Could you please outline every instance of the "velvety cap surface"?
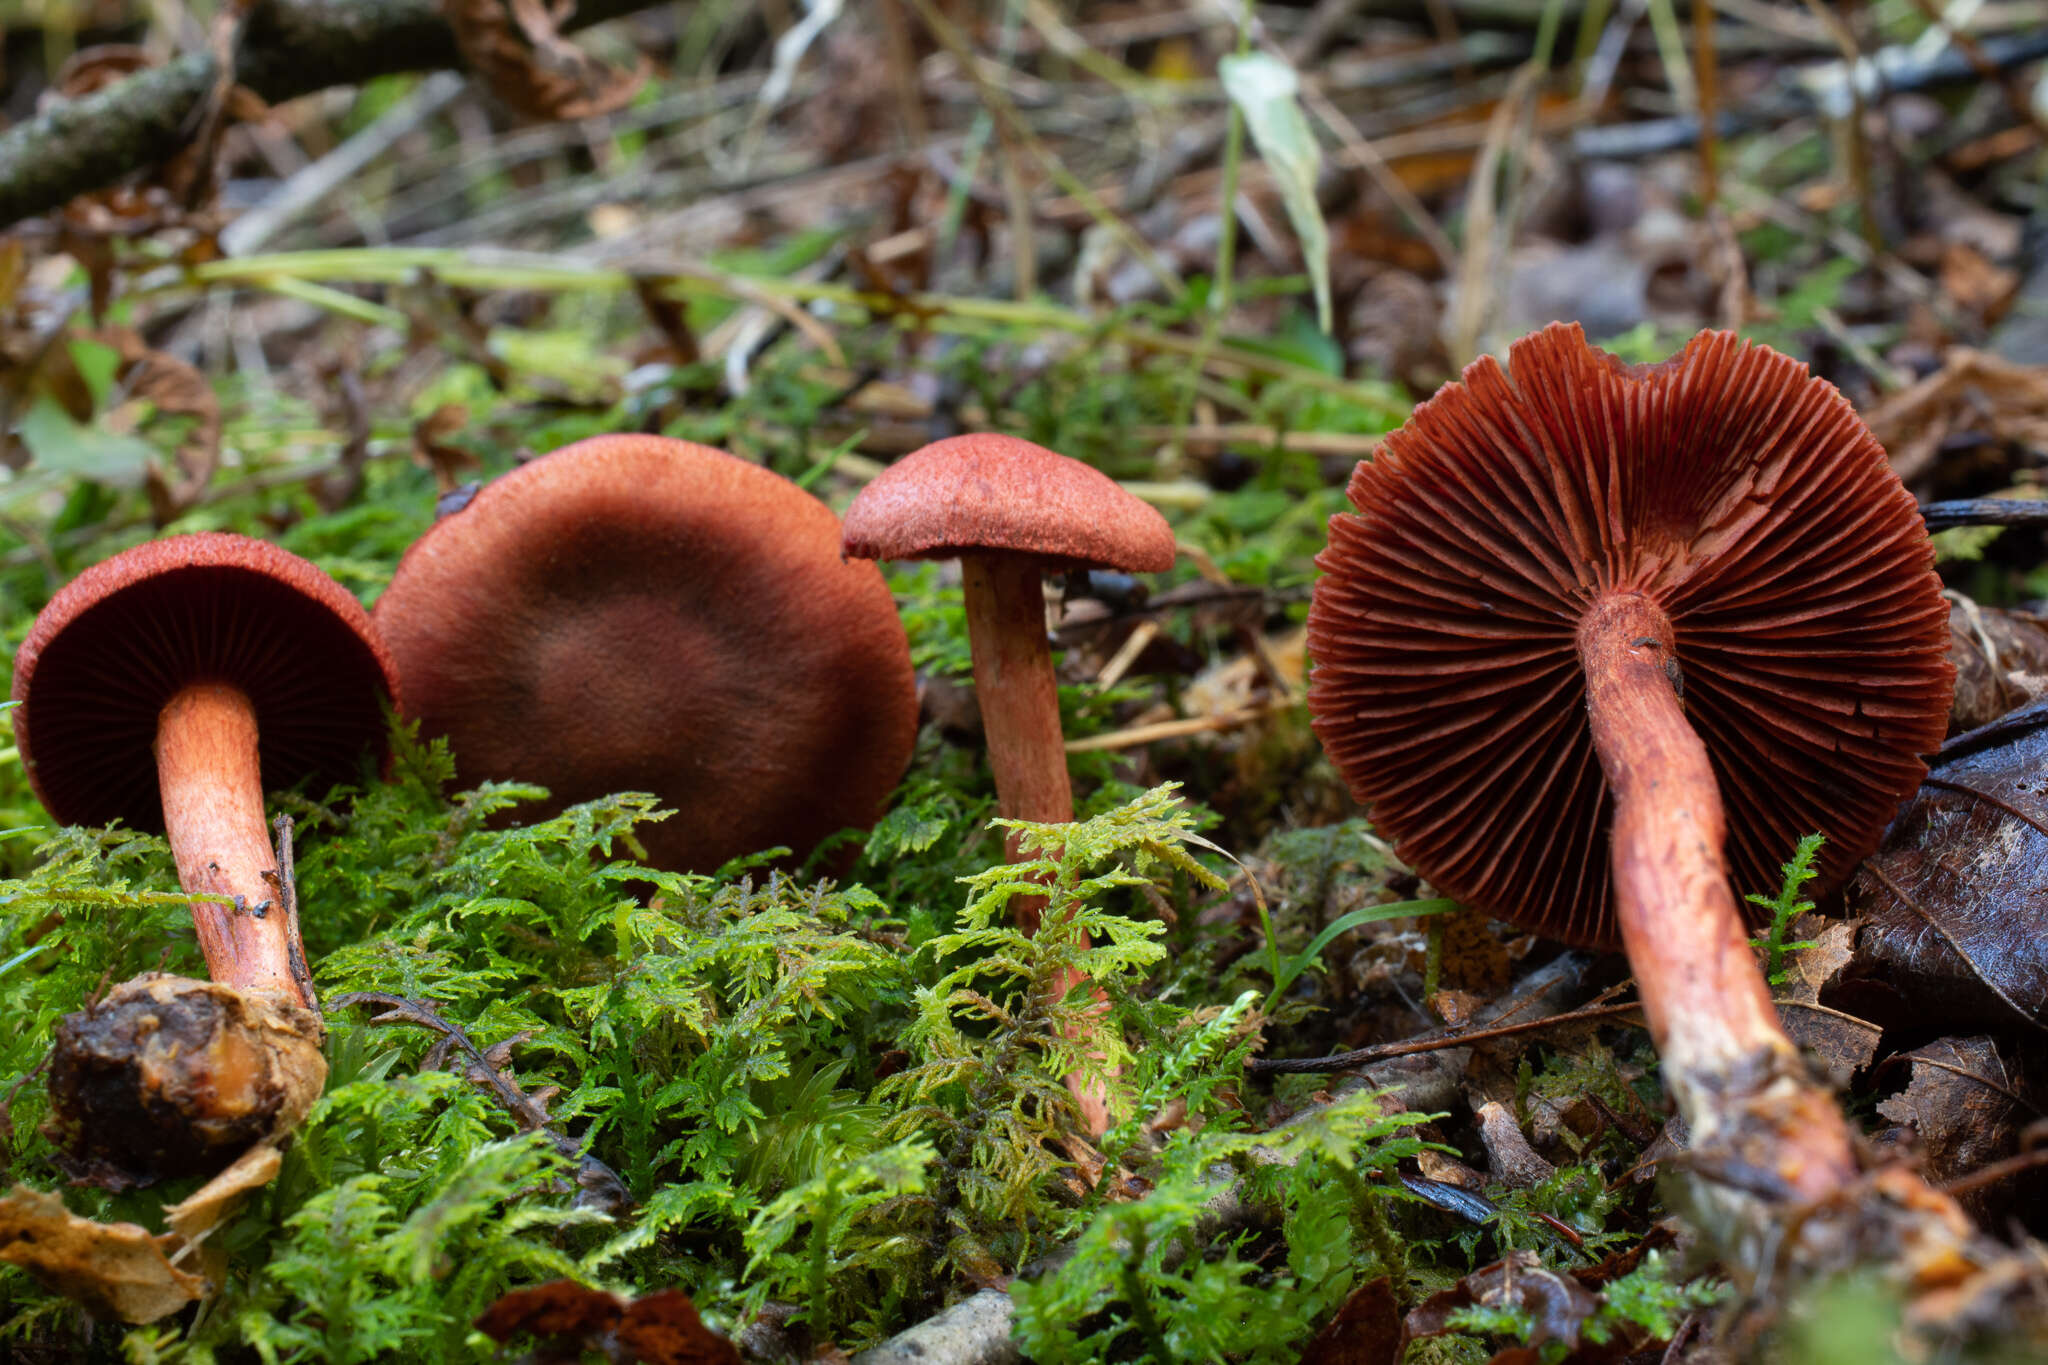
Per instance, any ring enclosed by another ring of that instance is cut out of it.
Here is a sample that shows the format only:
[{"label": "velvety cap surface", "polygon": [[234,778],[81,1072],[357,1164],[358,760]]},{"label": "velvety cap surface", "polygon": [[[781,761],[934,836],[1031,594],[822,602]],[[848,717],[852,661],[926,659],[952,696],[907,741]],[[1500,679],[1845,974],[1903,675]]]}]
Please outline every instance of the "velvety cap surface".
[{"label": "velvety cap surface", "polygon": [[383,741],[382,699],[395,690],[395,674],[365,610],[349,592],[316,566],[267,542],[228,533],[200,533],[147,542],[85,571],[51,598],[16,655],[13,687],[17,741],[35,791],[54,817],[65,823],[99,825],[119,819],[139,829],[163,829],[153,746],[161,709],[180,689],[199,681],[226,681],[249,695],[256,714],[265,789],[354,780],[364,751]]},{"label": "velvety cap surface", "polygon": [[621,791],[650,791],[678,813],[638,831],[657,867],[707,871],[734,857],[785,844],[800,856],[837,829],[872,824],[907,765],[918,725],[915,687],[904,628],[877,567],[840,559],[838,518],[823,503],[771,471],[710,448],[661,437],[617,434],[572,444],[493,481],[409,549],[374,613],[405,678],[406,707],[427,734],[449,737],[461,784],[517,779],[549,787],[555,808]]},{"label": "velvety cap surface", "polygon": [[1038,555],[1062,567],[1110,568],[1127,572],[1164,572],[1175,558],[1174,535],[1158,511],[1091,466],[1012,436],[969,434],[934,442],[896,462],[867,485],[849,507],[844,522],[843,553],[865,560],[944,559],[985,549]]},{"label": "velvety cap surface", "polygon": [[1725,807],[1734,890],[1771,891],[1801,835],[1826,834],[1815,891],[1834,887],[1872,847],[1942,737],[1954,675],[1946,657],[1946,608],[1921,519],[1877,442],[1840,393],[1793,360],[1725,333],[1704,333],[1664,364],[1631,368],[1587,344],[1577,326],[1554,325],[1514,345],[1507,370],[1483,357],[1426,403],[1351,478],[1355,515],[1334,516],[1309,619],[1314,727],[1355,793],[1405,860],[1458,899],[1559,938],[1590,945],[1616,939],[1608,904],[1610,800],[1588,727],[1576,629],[1586,608],[1606,590],[1641,591],[1672,618],[1686,714],[1710,753]]}]

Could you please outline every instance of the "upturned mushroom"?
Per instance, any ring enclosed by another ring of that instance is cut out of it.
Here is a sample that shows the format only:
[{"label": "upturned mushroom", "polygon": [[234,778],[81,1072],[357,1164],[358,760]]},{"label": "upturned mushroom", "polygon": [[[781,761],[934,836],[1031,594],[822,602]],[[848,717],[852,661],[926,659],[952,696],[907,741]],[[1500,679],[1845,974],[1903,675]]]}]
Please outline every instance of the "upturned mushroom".
[{"label": "upturned mushroom", "polygon": [[1802,833],[1827,835],[1818,889],[1836,886],[1875,841],[1941,739],[1951,691],[1943,602],[1923,524],[1877,442],[1838,392],[1792,360],[1724,333],[1703,333],[1666,363],[1631,367],[1588,345],[1577,326],[1555,325],[1514,345],[1507,370],[1483,357],[1421,407],[1350,480],[1356,514],[1334,516],[1309,619],[1314,727],[1357,797],[1408,862],[1457,899],[1568,942],[1625,947],[1668,1085],[1690,1127],[1695,1167],[1724,1194],[1808,1203],[1836,1193],[1859,1172],[1850,1130],[1783,1032],[1730,885],[1768,891]]},{"label": "upturned mushroom", "polygon": [[[361,604],[317,567],[270,544],[238,535],[205,532],[146,543],[89,569],[56,594],[38,617],[15,660],[16,738],[33,788],[53,817],[66,823],[97,825],[118,821],[167,833],[183,889],[197,897],[192,918],[213,982],[143,977],[67,1022],[53,1076],[54,1114],[80,1164],[119,1182],[124,1161],[139,1179],[203,1168],[220,1153],[296,1123],[324,1083],[320,1027],[289,888],[280,875],[264,817],[264,791],[309,779],[331,782],[356,777],[363,754],[382,740],[382,698],[395,691],[393,671]],[[173,1143],[155,1125],[124,1123],[137,1107],[149,1118],[179,1118],[184,1135]],[[139,1171],[123,1143],[155,1143]]]},{"label": "upturned mushroom", "polygon": [[[875,560],[959,559],[974,680],[1001,816],[1035,822],[1070,822],[1074,811],[1045,614],[1044,576],[1087,568],[1159,573],[1172,567],[1176,553],[1174,536],[1161,514],[1094,468],[1019,438],[995,434],[968,434],[935,442],[899,460],[868,484],[846,510],[842,545],[846,555]],[[1073,1086],[1084,1120],[1097,1134],[1107,1128],[1107,1108],[1094,1087]],[[1035,897],[1013,901],[1019,923],[1035,930],[1041,905]]]},{"label": "upturned mushroom", "polygon": [[652,792],[677,814],[639,832],[654,867],[707,872],[738,856],[787,845],[800,857],[833,832],[872,824],[907,765],[918,727],[915,685],[904,628],[879,571],[839,560],[839,521],[825,504],[774,472],[712,448],[654,435],[606,435],[571,444],[493,481],[409,548],[374,613],[404,680],[405,708],[429,736],[448,736],[460,782],[518,778],[548,787],[552,809],[622,791]]}]

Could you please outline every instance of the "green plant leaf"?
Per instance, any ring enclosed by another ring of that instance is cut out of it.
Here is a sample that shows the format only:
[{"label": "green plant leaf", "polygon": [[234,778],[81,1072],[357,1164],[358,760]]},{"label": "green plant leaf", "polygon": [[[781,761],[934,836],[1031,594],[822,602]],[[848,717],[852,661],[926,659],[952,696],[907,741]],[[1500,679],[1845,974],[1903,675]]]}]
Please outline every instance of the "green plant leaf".
[{"label": "green plant leaf", "polygon": [[1298,102],[1299,76],[1287,62],[1271,54],[1254,52],[1223,57],[1218,67],[1225,92],[1244,117],[1253,140],[1273,176],[1301,245],[1316,296],[1319,325],[1326,333],[1333,328],[1329,257],[1329,233],[1315,194],[1321,158],[1320,148]]}]

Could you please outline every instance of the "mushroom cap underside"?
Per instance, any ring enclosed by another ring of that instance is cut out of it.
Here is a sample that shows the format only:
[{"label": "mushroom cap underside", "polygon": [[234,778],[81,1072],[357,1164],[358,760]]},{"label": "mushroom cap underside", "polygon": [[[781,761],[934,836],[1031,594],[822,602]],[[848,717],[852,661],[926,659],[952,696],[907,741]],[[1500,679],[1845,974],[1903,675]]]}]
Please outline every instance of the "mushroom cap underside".
[{"label": "mushroom cap underside", "polygon": [[375,613],[405,678],[406,706],[429,736],[448,736],[461,783],[520,779],[548,787],[552,809],[622,791],[650,791],[678,813],[637,831],[655,867],[708,871],[736,856],[786,844],[800,856],[831,832],[872,823],[907,766],[918,726],[915,681],[895,601],[875,566],[840,559],[838,518],[822,502],[775,473],[712,448],[657,436],[611,435],[574,443],[493,481],[409,549]]},{"label": "mushroom cap underside", "polygon": [[878,560],[944,559],[991,550],[1034,555],[1055,568],[1103,568],[1131,572],[1162,572],[1171,568],[1176,554],[1174,535],[1159,512],[1095,468],[1020,438],[978,432],[934,442],[897,461],[868,484],[847,508],[842,545],[847,556]]},{"label": "mushroom cap underside", "polygon": [[1952,684],[1942,595],[1924,525],[1876,440],[1840,393],[1793,360],[1725,333],[1704,332],[1662,365],[1630,367],[1587,344],[1578,326],[1558,324],[1514,344],[1507,369],[1483,357],[1426,403],[1355,472],[1348,491],[1357,513],[1334,516],[1309,617],[1314,728],[1355,794],[1404,859],[1457,899],[1572,943],[1611,944],[1617,935],[1608,903],[1610,798],[1587,722],[1577,629],[1588,607],[1605,593],[1641,592],[1673,623],[1682,702],[1714,765],[1727,819],[1730,872],[1737,893],[1774,890],[1800,836],[1825,834],[1814,893],[1834,888],[1875,843],[1942,737]]},{"label": "mushroom cap underside", "polygon": [[159,714],[179,689],[197,682],[226,682],[247,693],[256,712],[263,780],[267,791],[307,780],[338,782],[357,778],[362,754],[384,738],[382,699],[396,692],[396,674],[366,612],[349,592],[316,566],[265,541],[209,531],[147,542],[88,569],[50,599],[15,656],[16,739],[32,784],[46,808],[62,822],[95,825],[120,820],[141,829],[162,829],[154,749]]}]

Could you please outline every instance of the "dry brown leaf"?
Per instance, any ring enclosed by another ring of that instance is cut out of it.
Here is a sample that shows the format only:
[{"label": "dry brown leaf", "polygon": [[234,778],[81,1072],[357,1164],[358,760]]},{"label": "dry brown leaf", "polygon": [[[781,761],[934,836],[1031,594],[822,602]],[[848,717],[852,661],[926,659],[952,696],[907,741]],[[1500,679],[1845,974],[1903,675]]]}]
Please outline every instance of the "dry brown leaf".
[{"label": "dry brown leaf", "polygon": [[1989,353],[1959,347],[1949,351],[1942,369],[1904,390],[1886,398],[1864,415],[1871,429],[1888,452],[1892,466],[1901,479],[1910,482],[1930,469],[1943,442],[1958,432],[1979,431],[1996,438],[2035,448],[2048,448],[2048,367],[2015,364]]},{"label": "dry brown leaf", "polygon": [[204,1277],[175,1268],[169,1256],[182,1245],[173,1234],[157,1235],[134,1223],[101,1224],[69,1213],[59,1196],[18,1185],[0,1203],[0,1259],[27,1269],[44,1286],[81,1304],[95,1316],[139,1324],[157,1320],[204,1296],[209,1287]]},{"label": "dry brown leaf", "polygon": [[131,328],[112,326],[97,333],[95,339],[113,348],[121,356],[117,378],[132,396],[149,401],[160,415],[192,417],[195,424],[176,449],[177,472],[172,475],[152,464],[146,475],[146,486],[157,525],[164,525],[201,500],[217,467],[222,433],[222,418],[217,397],[204,376],[192,365],[151,347]]},{"label": "dry brown leaf", "polygon": [[561,36],[560,27],[574,11],[573,0],[548,8],[539,0],[443,0],[442,9],[467,64],[503,103],[522,114],[542,120],[583,119],[610,113],[628,104],[648,77],[649,69],[644,57],[627,73],[608,67]]},{"label": "dry brown leaf", "polygon": [[2032,618],[1951,596],[1950,657],[1958,672],[1949,726],[1952,735],[1985,725],[2048,691],[2048,632]]},{"label": "dry brown leaf", "polygon": [[415,464],[434,471],[438,493],[445,494],[457,487],[461,471],[480,467],[481,459],[473,453],[452,443],[451,438],[469,423],[469,409],[463,404],[445,404],[414,424],[413,431],[413,456]]},{"label": "dry brown leaf", "polygon": [[503,1295],[475,1320],[475,1327],[501,1344],[522,1335],[544,1338],[545,1344],[527,1359],[544,1362],[582,1360],[585,1350],[598,1352],[611,1360],[649,1365],[738,1365],[740,1356],[731,1342],[705,1328],[690,1299],[679,1290],[663,1290],[632,1301],[563,1279]]},{"label": "dry brown leaf", "polygon": [[1848,909],[1863,919],[1854,958],[1831,995],[1842,1007],[1881,1023],[1909,1024],[1915,1028],[2048,1030],[2048,795],[2041,774],[2048,765],[2048,701],[2035,701],[1984,727],[1947,742],[1930,766],[1922,787],[1898,815],[1880,848],[1867,858],[1843,895]]},{"label": "dry brown leaf", "polygon": [[[1942,1184],[1974,1172],[2019,1150],[2026,1125],[2038,1116],[2040,1099],[2024,1070],[2025,1052],[1982,1036],[1945,1038],[1906,1055],[1912,1075],[1906,1089],[1878,1103],[1878,1112],[1916,1133],[1929,1179]],[[2011,1203],[2017,1191],[2006,1182],[1968,1191],[1961,1196],[1966,1207],[1981,1217]],[[2027,1182],[2037,1190],[2041,1177],[2035,1172]]]},{"label": "dry brown leaf", "polygon": [[1402,1347],[1402,1320],[1388,1277],[1382,1276],[1365,1283],[1351,1293],[1335,1317],[1323,1327],[1304,1349],[1301,1358],[1305,1365],[1395,1365]]},{"label": "dry brown leaf", "polygon": [[1956,306],[1988,323],[1997,321],[2009,308],[2021,282],[2019,272],[1996,265],[1981,251],[1966,242],[1950,241],[1942,248],[1939,277],[1943,291]]}]

